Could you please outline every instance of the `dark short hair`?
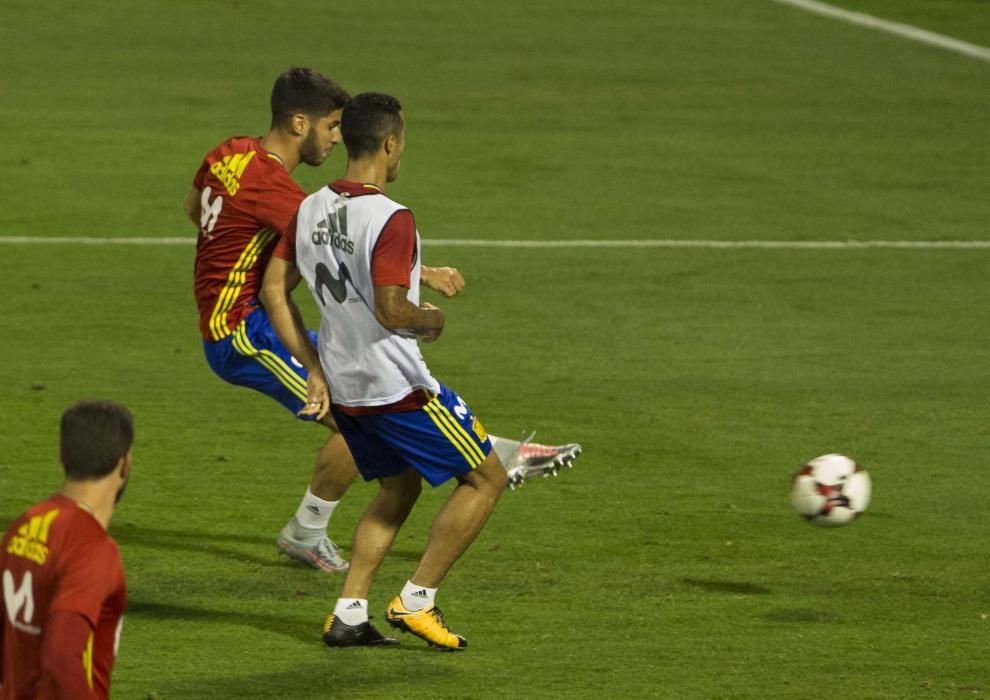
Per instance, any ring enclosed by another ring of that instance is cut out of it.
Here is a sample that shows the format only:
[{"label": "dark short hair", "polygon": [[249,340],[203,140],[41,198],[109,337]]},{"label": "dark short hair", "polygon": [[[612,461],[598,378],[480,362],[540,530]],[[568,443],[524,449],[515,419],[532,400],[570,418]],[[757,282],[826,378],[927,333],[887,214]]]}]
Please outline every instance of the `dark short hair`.
[{"label": "dark short hair", "polygon": [[134,432],[133,417],[126,407],[115,402],[102,400],[85,400],[71,406],[62,414],[60,430],[60,441],[61,457],[66,477],[75,480],[92,480],[99,479],[112,472],[119,460],[127,454],[132,445]]},{"label": "dark short hair", "polygon": [[272,128],[288,125],[293,115],[302,113],[312,117],[323,117],[335,110],[342,108],[350,98],[349,94],[331,79],[312,69],[299,67],[294,67],[282,74],[276,79],[271,96]]},{"label": "dark short hair", "polygon": [[391,134],[399,135],[402,128],[402,119],[400,115],[402,107],[398,99],[389,95],[368,92],[357,95],[350,100],[344,108],[341,120],[341,132],[349,157],[358,158],[376,153],[387,136]]}]

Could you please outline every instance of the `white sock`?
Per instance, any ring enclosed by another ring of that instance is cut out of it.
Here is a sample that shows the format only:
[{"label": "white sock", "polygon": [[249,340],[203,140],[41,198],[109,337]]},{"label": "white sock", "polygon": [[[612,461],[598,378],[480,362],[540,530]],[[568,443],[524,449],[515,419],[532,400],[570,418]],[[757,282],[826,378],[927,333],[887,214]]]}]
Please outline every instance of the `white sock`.
[{"label": "white sock", "polygon": [[400,594],[402,604],[408,611],[415,612],[424,609],[433,603],[438,589],[415,585],[412,581],[407,581]]},{"label": "white sock", "polygon": [[510,459],[520,447],[520,442],[489,434],[489,438],[492,443],[493,448],[503,465],[507,464]]},{"label": "white sock", "polygon": [[368,599],[339,598],[336,603],[333,614],[345,624],[355,626],[368,621]]},{"label": "white sock", "polygon": [[339,501],[327,501],[315,496],[308,487],[306,493],[299,506],[295,515],[296,522],[304,528],[320,530],[320,537],[324,534],[331,516]]}]

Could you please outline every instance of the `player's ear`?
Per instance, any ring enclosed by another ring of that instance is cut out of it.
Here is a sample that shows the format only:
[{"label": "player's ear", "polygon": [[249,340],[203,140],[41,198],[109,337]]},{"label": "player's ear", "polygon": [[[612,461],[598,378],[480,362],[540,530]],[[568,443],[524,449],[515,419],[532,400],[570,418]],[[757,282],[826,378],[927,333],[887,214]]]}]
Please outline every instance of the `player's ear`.
[{"label": "player's ear", "polygon": [[125,455],[118,460],[117,469],[118,473],[122,480],[128,479],[131,468],[132,458],[130,449]]},{"label": "player's ear", "polygon": [[291,128],[293,135],[300,136],[305,136],[309,128],[309,118],[304,113],[298,113],[293,115],[290,121]]},{"label": "player's ear", "polygon": [[394,152],[397,147],[398,143],[398,137],[394,134],[388,134],[385,139],[383,144],[384,150],[386,155],[390,155]]}]

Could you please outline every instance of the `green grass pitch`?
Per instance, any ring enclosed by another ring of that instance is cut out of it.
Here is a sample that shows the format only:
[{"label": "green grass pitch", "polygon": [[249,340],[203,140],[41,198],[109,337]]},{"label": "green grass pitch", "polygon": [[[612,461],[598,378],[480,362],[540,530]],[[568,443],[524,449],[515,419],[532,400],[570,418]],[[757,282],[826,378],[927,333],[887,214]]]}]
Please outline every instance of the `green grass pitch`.
[{"label": "green grass pitch", "polygon": [[[439,602],[472,646],[460,656],[433,653],[411,636],[390,650],[329,650],[318,636],[341,583],[277,557],[273,539],[302,496],[322,430],[293,421],[272,401],[220,383],[203,361],[191,291],[192,245],[0,244],[5,300],[0,332],[0,521],[58,488],[57,419],[66,404],[85,396],[115,397],[133,408],[138,428],[133,482],[111,525],[127,567],[131,597],[113,683],[114,698],[960,698],[990,698],[990,542],[987,398],[990,394],[990,249],[471,248],[442,245],[443,239],[578,239],[986,241],[990,219],[990,64],[763,0],[377,3],[367,6],[238,2],[40,3],[4,0],[0,113],[8,138],[0,163],[0,236],[190,237],[180,206],[203,152],[229,134],[265,132],[270,82],[289,65],[313,65],[352,89],[394,92],[406,107],[409,146],[392,195],[415,210],[429,263],[457,265],[469,282],[462,296],[449,302],[446,335],[424,352],[435,373],[465,396],[490,431],[511,437],[532,426],[545,442],[581,440],[586,452],[572,471],[504,496],[486,530],[442,586]],[[802,523],[787,506],[789,475],[806,460],[832,450],[850,455],[870,469],[876,489],[869,514],[850,527],[825,532]],[[848,0],[842,5],[990,46],[986,1]],[[413,568],[430,519],[448,491],[426,492],[381,571],[370,603],[376,620]],[[332,535],[345,544],[374,487],[358,483],[333,518]],[[343,149],[321,168],[297,171],[309,191],[343,172]]]}]

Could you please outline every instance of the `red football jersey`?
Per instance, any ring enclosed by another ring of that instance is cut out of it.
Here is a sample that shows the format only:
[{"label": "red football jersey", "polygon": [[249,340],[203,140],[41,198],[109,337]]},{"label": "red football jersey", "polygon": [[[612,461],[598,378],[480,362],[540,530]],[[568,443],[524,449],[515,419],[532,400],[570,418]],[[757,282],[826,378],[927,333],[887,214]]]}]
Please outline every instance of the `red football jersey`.
[{"label": "red football jersey", "polygon": [[126,584],[118,547],[94,517],[71,499],[56,495],[31,508],[13,523],[4,536],[0,553],[0,575],[3,595],[0,599],[0,622],[2,626],[2,682],[0,700],[45,696],[40,686],[41,654],[46,621],[55,610],[75,612],[86,618],[93,630],[86,648],[80,656],[81,667],[95,698],[107,698],[126,601]]},{"label": "red football jersey", "polygon": [[284,232],[305,195],[279,160],[265,150],[259,138],[233,137],[209,152],[194,179],[193,187],[201,192],[201,220],[196,254],[194,284],[200,316],[200,330],[205,340],[218,341],[231,334],[238,324],[256,305],[264,272],[276,240]]}]

